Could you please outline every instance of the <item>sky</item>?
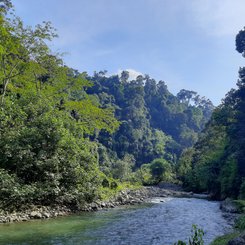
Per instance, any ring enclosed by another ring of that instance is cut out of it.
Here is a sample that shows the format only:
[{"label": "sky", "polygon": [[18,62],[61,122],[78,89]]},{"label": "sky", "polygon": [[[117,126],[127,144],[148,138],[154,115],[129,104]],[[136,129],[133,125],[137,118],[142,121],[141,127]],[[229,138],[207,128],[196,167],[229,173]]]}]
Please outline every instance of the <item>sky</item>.
[{"label": "sky", "polygon": [[154,79],[165,81],[170,91],[175,94],[181,89],[193,90],[210,99],[217,106],[229,90],[236,87],[239,67],[244,66],[245,59],[235,49],[235,36],[245,25],[245,0],[104,0],[12,0],[17,14],[28,25],[34,26],[44,21],[51,21],[60,36],[49,45],[54,52],[64,53],[65,64],[81,72],[86,71],[91,75],[95,71],[107,70],[109,74],[116,74],[123,70],[129,70],[132,77],[141,74],[147,74]]}]

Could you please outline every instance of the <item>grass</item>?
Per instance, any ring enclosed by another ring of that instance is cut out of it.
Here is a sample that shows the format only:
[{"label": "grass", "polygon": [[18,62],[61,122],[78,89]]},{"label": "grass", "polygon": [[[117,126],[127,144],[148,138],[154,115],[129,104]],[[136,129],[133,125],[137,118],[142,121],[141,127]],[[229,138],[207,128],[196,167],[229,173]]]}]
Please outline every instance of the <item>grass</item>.
[{"label": "grass", "polygon": [[234,232],[234,233],[227,234],[216,238],[210,245],[227,245],[230,240],[240,235],[239,234],[238,232]]}]

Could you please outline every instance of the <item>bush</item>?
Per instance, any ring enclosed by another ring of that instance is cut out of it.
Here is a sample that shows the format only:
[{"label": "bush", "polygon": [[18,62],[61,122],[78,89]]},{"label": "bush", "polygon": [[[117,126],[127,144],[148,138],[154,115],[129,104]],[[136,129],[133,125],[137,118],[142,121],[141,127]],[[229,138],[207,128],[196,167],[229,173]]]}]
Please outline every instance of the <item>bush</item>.
[{"label": "bush", "polygon": [[13,211],[22,208],[23,206],[31,204],[35,198],[35,194],[37,189],[35,185],[21,185],[18,181],[17,177],[13,174],[9,174],[6,170],[2,169],[0,169],[0,198],[1,196],[0,203],[0,208],[3,209]]},{"label": "bush", "polygon": [[[193,225],[192,228],[192,236],[189,238],[188,245],[204,245],[203,237],[204,233],[204,231],[196,226],[197,225]],[[187,243],[182,241],[178,241],[178,242],[173,245],[187,245]]]}]

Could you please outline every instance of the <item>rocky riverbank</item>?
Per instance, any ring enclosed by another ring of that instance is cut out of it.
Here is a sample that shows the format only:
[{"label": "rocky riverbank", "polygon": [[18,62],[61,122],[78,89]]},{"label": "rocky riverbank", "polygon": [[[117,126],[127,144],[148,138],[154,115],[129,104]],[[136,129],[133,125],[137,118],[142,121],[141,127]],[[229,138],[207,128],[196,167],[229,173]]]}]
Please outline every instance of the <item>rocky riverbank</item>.
[{"label": "rocky riverbank", "polygon": [[[233,227],[235,225],[235,221],[238,219],[242,212],[239,207],[235,204],[233,200],[228,198],[229,199],[226,199],[220,203],[220,209],[223,211],[223,215]],[[245,243],[245,234],[243,231],[240,235],[236,234],[235,237],[228,241],[227,240],[227,245],[244,245]],[[238,231],[235,233],[239,233]]]},{"label": "rocky riverbank", "polygon": [[236,220],[239,216],[240,215],[240,211],[236,205],[234,204],[233,200],[228,198],[228,199],[223,200],[220,204],[220,209],[222,210],[223,214],[223,215],[230,225],[234,226]]},{"label": "rocky riverbank", "polygon": [[200,195],[194,194],[190,192],[185,192],[180,188],[176,186],[166,187],[143,187],[139,189],[135,190],[125,190],[121,191],[114,197],[107,201],[101,201],[99,200],[92,203],[88,203],[82,206],[76,210],[71,210],[70,208],[61,206],[52,207],[46,206],[34,206],[27,210],[20,212],[10,213],[3,211],[0,212],[0,223],[6,223],[13,222],[26,221],[34,219],[44,219],[67,215],[76,212],[87,211],[85,212],[97,211],[103,209],[113,208],[117,206],[126,205],[132,205],[141,203],[155,197],[185,197],[206,198],[207,196]]},{"label": "rocky riverbank", "polygon": [[220,208],[223,212],[230,213],[239,213],[240,211],[236,205],[234,203],[232,199],[226,198],[228,199],[226,199],[220,203]]},{"label": "rocky riverbank", "polygon": [[155,187],[142,187],[141,189],[135,190],[125,190],[118,193],[115,197],[111,199],[107,202],[101,201],[94,202],[90,204],[87,204],[83,209],[82,207],[82,211],[96,211],[105,208],[111,208],[122,205],[131,205],[138,204],[144,202],[145,202],[149,199],[156,197],[187,197],[204,198],[203,194],[202,196],[201,196],[197,194],[193,194],[192,192],[184,192],[183,190],[177,189],[166,189],[161,187],[157,187],[153,186]]}]

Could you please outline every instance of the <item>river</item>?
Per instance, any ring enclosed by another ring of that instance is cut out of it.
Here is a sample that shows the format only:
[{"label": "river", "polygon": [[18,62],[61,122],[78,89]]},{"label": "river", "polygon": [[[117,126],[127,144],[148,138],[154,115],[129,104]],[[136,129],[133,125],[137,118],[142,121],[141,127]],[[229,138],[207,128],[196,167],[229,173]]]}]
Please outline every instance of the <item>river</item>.
[{"label": "river", "polygon": [[196,224],[199,228],[203,228],[205,233],[204,238],[205,244],[209,244],[215,237],[223,234],[232,228],[223,217],[219,207],[219,203],[200,199],[190,198],[165,198],[157,199],[157,198],[148,203],[132,206],[122,207],[90,213],[85,213],[52,219],[0,225],[0,244],[9,245],[78,245],[171,245],[180,239],[187,241],[191,233],[192,224]]}]

